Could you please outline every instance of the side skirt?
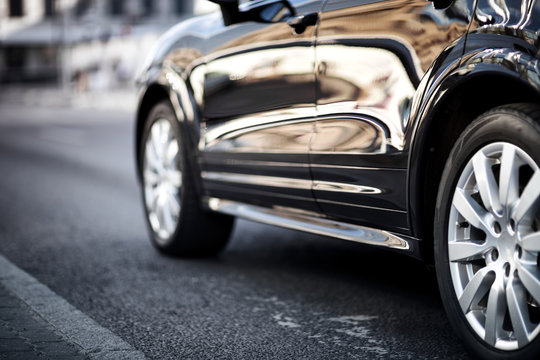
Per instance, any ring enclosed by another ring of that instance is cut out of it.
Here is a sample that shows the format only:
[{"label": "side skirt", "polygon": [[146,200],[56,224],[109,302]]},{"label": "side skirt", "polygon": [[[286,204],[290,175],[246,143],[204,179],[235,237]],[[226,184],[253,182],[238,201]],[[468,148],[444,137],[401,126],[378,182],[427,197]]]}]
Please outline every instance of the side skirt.
[{"label": "side skirt", "polygon": [[418,259],[422,259],[419,249],[419,240],[415,238],[390,232],[352,224],[345,223],[319,217],[309,212],[287,208],[279,207],[269,208],[227,200],[212,197],[205,200],[205,204],[210,210],[258,222],[325,236],[327,236],[360,243],[382,247],[401,252]]}]

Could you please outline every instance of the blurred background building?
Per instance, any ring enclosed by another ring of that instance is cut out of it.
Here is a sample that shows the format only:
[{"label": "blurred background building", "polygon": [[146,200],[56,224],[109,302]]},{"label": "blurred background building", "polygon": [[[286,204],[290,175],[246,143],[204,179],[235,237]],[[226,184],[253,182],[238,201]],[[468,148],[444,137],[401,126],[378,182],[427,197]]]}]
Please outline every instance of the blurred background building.
[{"label": "blurred background building", "polygon": [[186,18],[215,9],[210,2],[203,0],[0,0],[0,84],[15,83],[46,84],[55,84],[75,88],[80,91],[110,89],[131,85],[136,69],[158,36],[174,24]]}]

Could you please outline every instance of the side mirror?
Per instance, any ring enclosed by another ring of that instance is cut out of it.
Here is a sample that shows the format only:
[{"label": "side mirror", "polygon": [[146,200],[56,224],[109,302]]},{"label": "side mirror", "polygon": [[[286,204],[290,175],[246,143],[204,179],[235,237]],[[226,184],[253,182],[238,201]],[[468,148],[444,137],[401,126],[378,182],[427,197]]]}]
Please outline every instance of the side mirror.
[{"label": "side mirror", "polygon": [[437,9],[444,9],[448,7],[452,4],[454,0],[428,0],[432,2],[436,10]]},{"label": "side mirror", "polygon": [[294,7],[290,4],[288,0],[278,0],[262,4],[247,4],[240,7],[237,0],[208,0],[220,5],[224,23],[227,26],[232,24],[239,23],[246,21],[251,21],[267,23],[275,23],[296,15]]},{"label": "side mirror", "polygon": [[208,0],[219,5],[220,6],[225,26],[227,26],[238,22],[240,16],[238,0]]}]

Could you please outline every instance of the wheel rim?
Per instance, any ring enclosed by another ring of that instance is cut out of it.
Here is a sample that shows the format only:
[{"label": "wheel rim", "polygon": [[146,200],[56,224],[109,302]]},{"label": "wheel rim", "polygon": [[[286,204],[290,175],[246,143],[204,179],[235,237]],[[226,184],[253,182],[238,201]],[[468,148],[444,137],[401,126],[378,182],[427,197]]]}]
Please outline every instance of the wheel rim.
[{"label": "wheel rim", "polygon": [[181,205],[180,197],[182,184],[182,175],[179,163],[179,144],[169,121],[165,119],[158,119],[151,127],[144,147],[143,168],[144,196],[148,219],[153,231],[157,234],[159,243],[165,243],[175,231],[178,223]]},{"label": "wheel rim", "polygon": [[517,350],[529,344],[540,332],[540,269],[538,265],[538,253],[540,249],[540,237],[539,222],[540,172],[539,167],[525,151],[510,143],[498,142],[484,146],[468,161],[460,176],[453,196],[448,225],[448,252],[451,277],[460,307],[469,323],[480,338],[493,347],[503,350]]}]

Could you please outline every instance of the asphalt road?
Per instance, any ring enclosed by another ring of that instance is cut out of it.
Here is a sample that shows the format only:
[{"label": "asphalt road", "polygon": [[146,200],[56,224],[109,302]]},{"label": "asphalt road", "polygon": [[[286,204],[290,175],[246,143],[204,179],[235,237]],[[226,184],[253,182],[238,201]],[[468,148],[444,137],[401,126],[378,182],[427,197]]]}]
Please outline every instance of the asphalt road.
[{"label": "asphalt road", "polygon": [[133,114],[123,111],[52,109],[0,105],[0,253],[36,278],[90,317],[153,359],[362,359],[385,358],[406,359],[467,358],[465,351],[449,327],[433,278],[421,263],[407,257],[355,244],[238,220],[229,245],[219,257],[208,259],[177,259],[160,255],[150,244],[144,223],[139,190],[135,177],[133,153]]}]

